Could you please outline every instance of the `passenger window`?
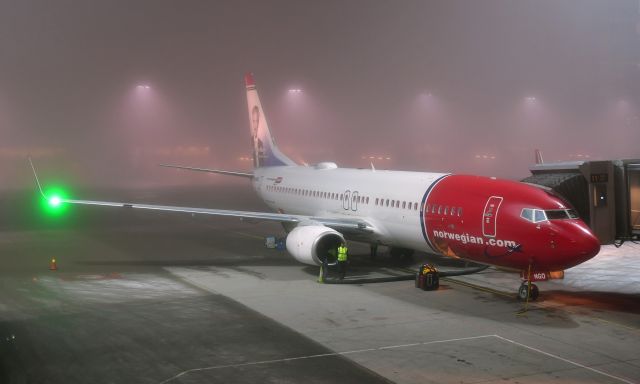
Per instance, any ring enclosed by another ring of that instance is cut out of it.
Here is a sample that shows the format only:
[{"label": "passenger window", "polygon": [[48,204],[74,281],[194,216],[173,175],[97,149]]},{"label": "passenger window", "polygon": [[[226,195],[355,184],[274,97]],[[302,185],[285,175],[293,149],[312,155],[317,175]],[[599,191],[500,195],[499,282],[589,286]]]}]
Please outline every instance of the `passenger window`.
[{"label": "passenger window", "polygon": [[438,210],[437,213],[440,214],[441,214],[442,210],[442,206],[438,206]]},{"label": "passenger window", "polygon": [[369,198],[367,195],[366,200],[366,204],[369,204]]},{"label": "passenger window", "polygon": [[462,215],[462,207],[459,207],[457,211],[457,214],[460,218]]},{"label": "passenger window", "polygon": [[444,215],[448,215],[448,212],[449,208],[447,205],[444,210]]},{"label": "passenger window", "polygon": [[437,205],[434,204],[432,207],[432,209],[431,213],[434,214],[436,213],[437,209]]},{"label": "passenger window", "polygon": [[403,201],[402,204],[402,208],[405,209],[406,207],[406,201]]},{"label": "passenger window", "polygon": [[375,200],[375,204],[377,207],[379,199],[377,197]]},{"label": "passenger window", "polygon": [[386,199],[386,205],[388,208],[389,204],[389,199]]}]

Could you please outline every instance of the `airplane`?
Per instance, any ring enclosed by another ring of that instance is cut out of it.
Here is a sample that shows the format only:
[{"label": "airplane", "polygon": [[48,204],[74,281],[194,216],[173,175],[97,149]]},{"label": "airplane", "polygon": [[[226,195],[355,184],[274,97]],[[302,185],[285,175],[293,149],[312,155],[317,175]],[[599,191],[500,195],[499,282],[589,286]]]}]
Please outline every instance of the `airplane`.
[{"label": "airplane", "polygon": [[440,254],[520,272],[523,282],[518,291],[518,297],[523,300],[536,300],[539,290],[533,281],[546,280],[595,256],[600,251],[600,243],[589,228],[563,198],[544,188],[515,181],[473,175],[387,170],[340,168],[333,162],[323,162],[310,166],[297,164],[279,150],[269,128],[259,97],[253,75],[249,73],[244,76],[254,162],[253,173],[175,165],[162,165],[167,167],[241,177],[250,180],[257,194],[274,212],[258,212],[72,199],[45,195],[33,165],[32,169],[41,195],[52,204],[76,204],[223,216],[281,222],[287,232],[286,249],[298,261],[304,264],[319,266],[324,262],[335,261],[335,248],[346,240],[369,243],[373,254],[378,245],[389,246],[392,254],[409,254],[415,251]]}]

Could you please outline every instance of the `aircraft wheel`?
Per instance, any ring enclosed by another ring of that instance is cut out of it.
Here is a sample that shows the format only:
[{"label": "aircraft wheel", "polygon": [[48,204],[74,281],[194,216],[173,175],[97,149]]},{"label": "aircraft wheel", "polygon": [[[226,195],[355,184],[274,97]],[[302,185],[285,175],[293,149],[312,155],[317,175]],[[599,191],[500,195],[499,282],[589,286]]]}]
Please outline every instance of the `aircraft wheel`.
[{"label": "aircraft wheel", "polygon": [[538,298],[539,294],[539,290],[537,286],[535,284],[531,284],[531,290],[529,294],[529,288],[527,283],[525,281],[520,287],[518,291],[518,297],[521,301],[525,301],[527,300],[527,296],[529,296],[529,301],[534,301]]}]

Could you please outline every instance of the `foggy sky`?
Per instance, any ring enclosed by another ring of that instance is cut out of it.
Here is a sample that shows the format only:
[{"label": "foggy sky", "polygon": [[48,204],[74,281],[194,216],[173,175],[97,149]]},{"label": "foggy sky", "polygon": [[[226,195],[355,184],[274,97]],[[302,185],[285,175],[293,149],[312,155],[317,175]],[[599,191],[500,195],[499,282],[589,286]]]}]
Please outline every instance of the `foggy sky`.
[{"label": "foggy sky", "polygon": [[[0,172],[3,188],[30,185],[31,177],[24,157],[31,152],[45,177],[70,180],[82,185],[124,186],[202,182],[223,182],[229,179],[157,168],[156,163],[167,162],[214,168],[249,169],[250,145],[243,72],[253,71],[270,127],[280,147],[298,162],[336,161],[340,166],[368,167],[373,155],[376,168],[461,172],[513,178],[526,178],[535,147],[542,149],[546,161],[640,157],[640,4],[637,0],[509,1],[387,1],[375,0],[307,1],[49,1],[17,0],[0,2]],[[291,87],[303,89],[299,95],[286,92]]]}]

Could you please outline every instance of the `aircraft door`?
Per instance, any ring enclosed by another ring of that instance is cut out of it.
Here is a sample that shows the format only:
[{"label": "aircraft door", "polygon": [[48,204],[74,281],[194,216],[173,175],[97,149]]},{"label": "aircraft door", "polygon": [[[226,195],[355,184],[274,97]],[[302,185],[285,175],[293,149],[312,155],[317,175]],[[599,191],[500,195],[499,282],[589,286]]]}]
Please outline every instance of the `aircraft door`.
[{"label": "aircraft door", "polygon": [[342,205],[344,210],[349,210],[350,208],[350,203],[351,193],[348,189],[346,192],[345,190],[344,196],[342,201]]},{"label": "aircraft door", "polygon": [[355,190],[352,194],[351,210],[353,211],[357,211],[358,202],[359,198],[359,193],[356,191]]},{"label": "aircraft door", "polygon": [[501,205],[503,198],[498,196],[491,196],[487,201],[484,208],[482,220],[482,225],[483,235],[489,237],[495,237],[497,230],[497,217],[500,205]]}]

